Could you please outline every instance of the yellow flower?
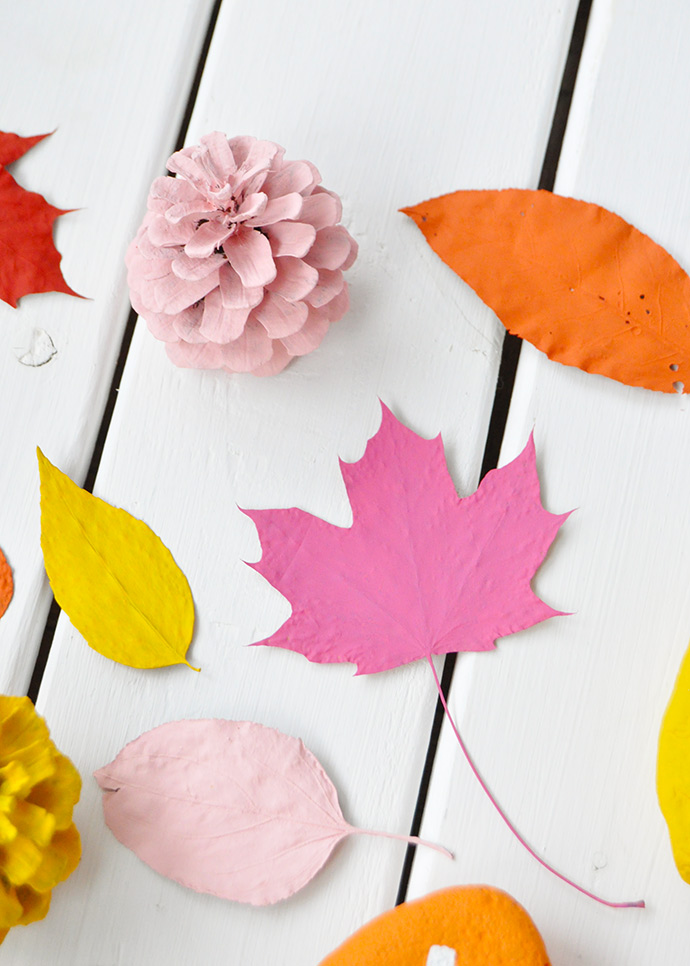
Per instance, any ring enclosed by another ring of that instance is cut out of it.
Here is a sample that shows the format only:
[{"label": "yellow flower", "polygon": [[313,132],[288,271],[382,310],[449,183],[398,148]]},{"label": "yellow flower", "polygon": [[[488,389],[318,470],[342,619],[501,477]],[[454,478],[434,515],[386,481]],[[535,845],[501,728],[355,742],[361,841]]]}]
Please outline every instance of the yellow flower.
[{"label": "yellow flower", "polygon": [[0,944],[12,926],[28,924],[44,917],[49,910],[51,889],[70,874],[79,862],[81,851],[79,834],[72,820],[72,811],[80,795],[81,779],[71,762],[57,750],[50,738],[48,728],[27,697],[0,696]]}]

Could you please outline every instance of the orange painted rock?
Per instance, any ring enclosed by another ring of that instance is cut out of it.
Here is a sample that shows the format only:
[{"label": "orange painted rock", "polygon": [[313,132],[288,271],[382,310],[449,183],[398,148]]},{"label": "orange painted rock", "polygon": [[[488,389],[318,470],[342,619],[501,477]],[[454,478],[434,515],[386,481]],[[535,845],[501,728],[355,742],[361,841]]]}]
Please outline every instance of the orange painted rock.
[{"label": "orange painted rock", "polygon": [[506,893],[484,884],[449,888],[401,905],[372,920],[322,961],[321,966],[551,966],[542,940],[534,924],[523,908]]},{"label": "orange painted rock", "polygon": [[1,549],[0,551],[0,617],[4,614],[13,596],[14,587],[12,573],[11,569]]}]

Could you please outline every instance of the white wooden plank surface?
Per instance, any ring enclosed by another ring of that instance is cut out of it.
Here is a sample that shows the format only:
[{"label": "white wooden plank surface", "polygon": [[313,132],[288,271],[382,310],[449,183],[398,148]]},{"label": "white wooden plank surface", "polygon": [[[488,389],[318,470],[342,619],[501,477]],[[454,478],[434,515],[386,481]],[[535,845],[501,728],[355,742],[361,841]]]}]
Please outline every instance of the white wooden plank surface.
[{"label": "white wooden plank surface", "polygon": [[[690,459],[689,399],[634,389],[552,363],[528,344],[523,348],[502,457],[504,463],[518,453],[534,425],[545,505],[554,512],[579,507],[562,530],[534,585],[553,606],[576,612],[501,642],[496,654],[459,659],[450,705],[484,775],[513,819],[544,858],[588,888],[615,900],[645,898],[648,909],[613,911],[596,905],[545,873],[514,841],[470,776],[448,729],[444,729],[423,834],[439,837],[458,852],[458,869],[450,870],[426,856],[417,856],[410,889],[416,895],[459,879],[491,881],[513,893],[533,914],[554,962],[590,966],[647,966],[651,963],[685,966],[689,956],[688,888],[676,872],[655,793],[656,746],[661,718],[690,633],[687,466]],[[555,190],[608,206],[646,231],[690,268],[690,189],[687,173],[690,140],[687,125],[680,124],[690,72],[682,41],[690,28],[690,11],[668,0],[651,8],[635,0],[609,3],[596,0]]]},{"label": "white wooden plank surface", "polygon": [[224,2],[191,126],[190,140],[213,128],[272,138],[286,145],[289,156],[316,160],[327,185],[343,193],[347,223],[361,244],[361,257],[351,274],[353,309],[316,352],[270,380],[175,370],[143,326],[136,332],[95,492],[143,517],[166,540],[191,581],[199,616],[192,656],[204,669],[199,676],[184,668],[144,673],[112,664],[90,651],[62,616],[38,702],[59,744],[73,757],[86,782],[77,817],[86,848],[80,869],[56,892],[50,919],[5,941],[16,961],[80,964],[151,963],[315,963],[357,926],[394,902],[405,847],[381,839],[346,842],[320,876],[296,898],[271,909],[252,909],[194,894],[156,875],[114,840],[104,827],[93,769],[109,760],[125,742],[157,724],[180,717],[220,716],[253,719],[302,737],[338,784],[345,813],[357,825],[405,831],[410,825],[435,699],[429,669],[419,666],[356,681],[349,667],[315,667],[296,654],[242,646],[271,632],[290,610],[241,560],[259,555],[254,526],[235,506],[297,505],[344,525],[350,514],[335,458],[357,459],[379,422],[377,394],[418,431],[428,436],[444,431],[453,476],[462,491],[476,483],[500,351],[502,329],[469,293],[448,294],[447,272],[396,208],[461,184],[536,184],[574,16],[575,2],[468,3],[358,2],[289,6],[264,0],[251,6]]},{"label": "white wooden plank surface", "polygon": [[[57,207],[81,209],[58,219],[55,236],[66,281],[89,301],[58,294],[27,295],[16,310],[0,302],[0,410],[3,414],[3,459],[0,463],[0,542],[16,574],[15,598],[0,624],[0,688],[7,693],[26,693],[51,598],[40,551],[36,444],[50,451],[54,460],[81,481],[86,474],[129,309],[123,269],[124,250],[137,227],[140,209],[152,178],[163,170],[165,160],[173,146],[202,43],[211,0],[158,0],[145,4],[127,0],[111,4],[72,0],[68,3],[28,0],[8,7],[2,28],[0,71],[2,94],[1,129],[27,135],[58,129],[10,170],[26,189],[41,192]],[[49,332],[58,354],[40,369],[23,366],[17,359],[29,346],[35,328]]]}]

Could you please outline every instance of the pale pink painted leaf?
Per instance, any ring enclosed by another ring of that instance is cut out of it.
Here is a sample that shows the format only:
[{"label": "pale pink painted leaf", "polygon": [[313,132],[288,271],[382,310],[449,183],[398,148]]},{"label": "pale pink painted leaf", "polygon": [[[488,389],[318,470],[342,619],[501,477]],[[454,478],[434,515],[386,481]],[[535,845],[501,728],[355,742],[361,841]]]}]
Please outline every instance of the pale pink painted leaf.
[{"label": "pale pink painted leaf", "polygon": [[299,740],[255,723],[212,719],[175,721],[149,731],[126,746],[111,763],[94,773],[102,791],[106,823],[118,839],[158,872],[190,888],[240,902],[263,906],[287,898],[304,886],[319,871],[338,842],[350,833],[381,836],[430,847],[450,857],[446,849],[415,837],[353,828],[342,816],[335,788],[320,764]]},{"label": "pale pink painted leaf", "polygon": [[194,890],[253,905],[265,905],[287,898],[305,885],[321,869],[338,841],[356,830],[343,819],[335,788],[318,761],[299,740],[255,723],[209,719],[171,722],[151,730],[125,746],[113,762],[94,773],[103,793],[105,821],[117,839],[158,872]]},{"label": "pale pink painted leaf", "polygon": [[441,436],[427,441],[406,427],[384,405],[381,428],[370,441],[360,462],[340,463],[354,518],[350,528],[339,528],[298,509],[245,511],[257,526],[264,556],[252,566],[286,597],[292,606],[292,616],[270,637],[257,643],[283,647],[303,654],[313,662],[356,662],[358,674],[377,672],[436,654],[493,649],[496,640],[560,613],[535,596],[529,584],[567,514],[551,514],[542,508],[532,436],[520,456],[507,466],[488,473],[474,495],[459,499],[446,466]]}]

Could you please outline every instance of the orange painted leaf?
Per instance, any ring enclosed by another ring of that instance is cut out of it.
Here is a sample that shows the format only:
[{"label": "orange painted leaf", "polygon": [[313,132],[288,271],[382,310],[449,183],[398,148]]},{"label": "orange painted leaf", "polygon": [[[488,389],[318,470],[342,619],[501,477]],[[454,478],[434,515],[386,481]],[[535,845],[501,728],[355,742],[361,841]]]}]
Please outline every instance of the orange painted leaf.
[{"label": "orange painted leaf", "polygon": [[14,180],[5,167],[18,159],[46,135],[23,138],[7,132],[0,132],[0,298],[15,308],[19,299],[26,294],[53,291],[79,296],[65,282],[60,269],[61,256],[54,244],[52,234],[55,220],[68,211],[51,206],[40,194],[27,191]]},{"label": "orange painted leaf", "polygon": [[2,550],[0,548],[0,617],[2,617],[7,609],[12,598],[14,590],[12,571]]},{"label": "orange painted leaf", "polygon": [[414,220],[435,252],[492,308],[509,331],[531,342],[555,361],[610,377],[628,385],[668,392],[690,390],[690,277],[663,248],[618,216],[600,206],[542,191],[511,189],[499,191],[459,191],[402,210]]}]

